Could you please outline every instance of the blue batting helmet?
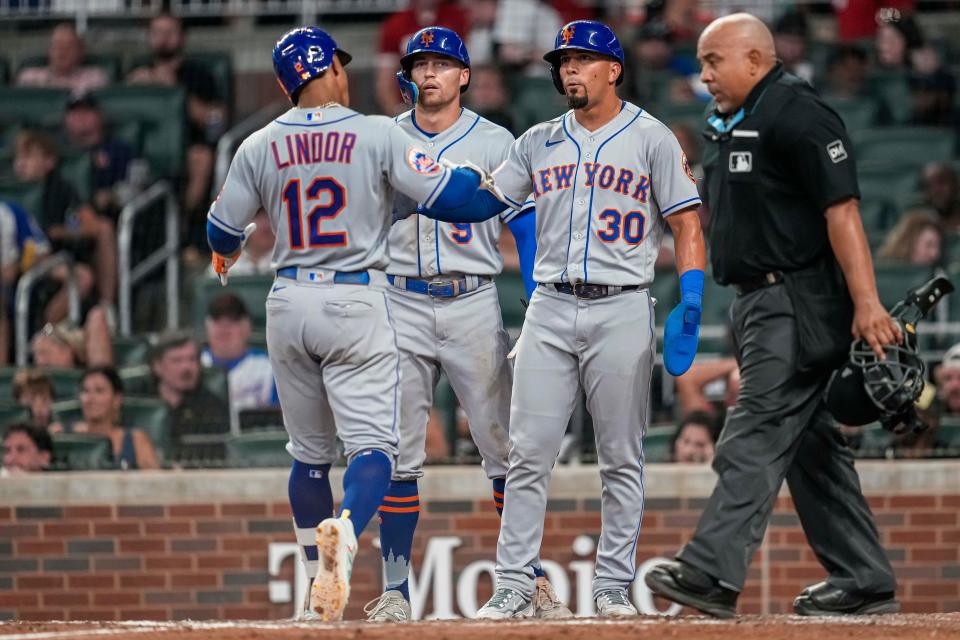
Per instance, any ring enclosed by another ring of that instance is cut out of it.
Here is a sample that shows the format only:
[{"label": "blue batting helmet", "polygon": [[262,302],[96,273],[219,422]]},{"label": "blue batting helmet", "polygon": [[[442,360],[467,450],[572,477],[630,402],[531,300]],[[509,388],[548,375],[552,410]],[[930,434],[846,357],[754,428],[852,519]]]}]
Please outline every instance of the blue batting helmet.
[{"label": "blue batting helmet", "polygon": [[[552,75],[555,87],[561,94],[565,93],[559,76],[560,60],[563,53],[568,50],[578,50],[594,52],[608,57],[624,65],[624,54],[623,49],[617,37],[611,28],[601,22],[586,20],[578,20],[567,24],[558,33],[555,40],[555,48],[545,54],[543,58],[552,65]],[[622,84],[623,75],[622,71],[615,84]]]},{"label": "blue batting helmet", "polygon": [[[469,69],[471,65],[467,50],[460,36],[451,29],[439,26],[429,26],[413,34],[407,43],[405,55],[400,60],[402,71],[405,78],[409,80],[414,56],[421,53],[432,53],[449,57],[459,62]],[[469,85],[469,79],[466,85],[460,88],[462,93]]]},{"label": "blue batting helmet", "polygon": [[333,64],[334,54],[338,57],[342,65],[348,64],[352,57],[339,47],[331,36],[317,27],[308,26],[296,28],[285,33],[275,45],[272,56],[274,68],[279,84],[293,103],[297,104],[299,91],[307,82],[319,76]]}]

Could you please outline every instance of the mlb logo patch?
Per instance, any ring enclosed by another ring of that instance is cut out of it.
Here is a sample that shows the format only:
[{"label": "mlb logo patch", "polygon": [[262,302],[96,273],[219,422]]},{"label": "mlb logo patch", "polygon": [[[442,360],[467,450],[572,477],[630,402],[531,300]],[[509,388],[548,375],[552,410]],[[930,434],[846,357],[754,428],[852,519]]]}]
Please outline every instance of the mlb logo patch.
[{"label": "mlb logo patch", "polygon": [[743,151],[741,152],[731,152],[729,156],[729,173],[748,173],[752,171],[752,153],[748,151]]},{"label": "mlb logo patch", "polygon": [[842,141],[838,139],[828,144],[826,149],[830,158],[833,163],[838,163],[848,158],[848,155],[843,145]]},{"label": "mlb logo patch", "polygon": [[407,160],[412,169],[418,173],[425,175],[430,175],[435,174],[441,171],[441,166],[435,160],[420,149],[412,148],[408,153]]},{"label": "mlb logo patch", "polygon": [[323,470],[319,469],[310,469],[309,472],[309,477],[316,479],[321,479],[325,476]]}]

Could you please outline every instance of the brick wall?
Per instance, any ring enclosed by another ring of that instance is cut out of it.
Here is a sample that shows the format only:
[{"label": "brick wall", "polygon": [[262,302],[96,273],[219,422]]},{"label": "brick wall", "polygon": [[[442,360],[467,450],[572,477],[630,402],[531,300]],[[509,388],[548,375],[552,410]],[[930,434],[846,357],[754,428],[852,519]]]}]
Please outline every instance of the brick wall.
[{"label": "brick wall", "polygon": [[[117,473],[42,479],[68,484],[68,493],[51,491],[46,499],[42,488],[0,480],[1,505],[0,510],[0,619],[176,619],[285,618],[293,613],[293,602],[270,603],[270,582],[293,583],[294,558],[287,558],[271,576],[267,553],[271,543],[293,542],[289,508],[279,492],[286,475],[278,470],[262,492],[273,494],[274,500],[251,499],[243,489],[236,490],[241,499],[229,499],[229,483],[257,482],[241,472],[196,474],[197,482],[163,483],[161,473],[150,479]],[[905,612],[960,611],[960,488],[955,473],[942,482],[953,490],[932,494],[895,495],[901,489],[889,489],[886,495],[867,493],[897,574]],[[436,484],[426,487],[415,561],[419,561],[429,536],[457,536],[462,542],[453,552],[453,580],[471,562],[493,560],[499,520],[485,494],[488,484],[472,469],[458,486],[446,483],[448,496]],[[789,611],[792,598],[804,586],[825,576],[806,543],[788,496],[780,497],[764,548],[757,554],[739,609],[745,613]],[[657,489],[649,498],[637,550],[638,563],[655,556],[669,556],[689,537],[705,501],[709,475],[692,491],[684,491],[682,481],[672,497]],[[592,560],[592,553],[574,553],[575,540],[581,536],[599,534],[599,493],[590,485],[579,494],[551,498],[542,556],[568,569],[571,562]],[[380,583],[379,552],[371,546],[376,527],[371,525],[361,540],[361,554],[355,566],[349,617],[360,618],[362,605],[378,593]],[[129,498],[129,484],[139,482],[170,490],[154,492],[157,499]],[[490,594],[490,584],[484,573],[476,593],[480,604]],[[104,490],[103,482],[117,483],[120,496]],[[570,570],[571,601],[576,597],[574,576]],[[202,479],[210,485],[206,502]],[[97,504],[109,498],[120,504]]]}]

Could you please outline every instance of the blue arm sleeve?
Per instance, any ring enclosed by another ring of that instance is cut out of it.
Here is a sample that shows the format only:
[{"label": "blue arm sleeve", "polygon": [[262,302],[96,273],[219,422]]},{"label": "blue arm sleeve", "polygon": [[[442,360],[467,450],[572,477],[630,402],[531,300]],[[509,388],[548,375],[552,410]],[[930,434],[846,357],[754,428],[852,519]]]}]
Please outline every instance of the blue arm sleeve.
[{"label": "blue arm sleeve", "polygon": [[461,167],[452,170],[449,179],[433,202],[433,207],[441,209],[454,209],[468,203],[479,187],[480,177],[476,172],[465,168]]},{"label": "blue arm sleeve", "polygon": [[224,256],[230,256],[240,249],[242,241],[242,235],[238,235],[228,232],[217,226],[208,220],[207,223],[207,230],[208,244],[212,250]]},{"label": "blue arm sleeve", "polygon": [[493,217],[508,208],[488,191],[484,190],[477,190],[470,201],[460,206],[452,208],[439,207],[440,199],[439,197],[432,208],[418,209],[418,213],[434,219],[446,222],[468,223],[484,221]]},{"label": "blue arm sleeve", "polygon": [[516,240],[521,272],[529,301],[532,296],[533,292],[537,285],[533,277],[533,271],[537,249],[536,240],[535,212],[533,208],[526,210],[509,222],[508,227]]}]

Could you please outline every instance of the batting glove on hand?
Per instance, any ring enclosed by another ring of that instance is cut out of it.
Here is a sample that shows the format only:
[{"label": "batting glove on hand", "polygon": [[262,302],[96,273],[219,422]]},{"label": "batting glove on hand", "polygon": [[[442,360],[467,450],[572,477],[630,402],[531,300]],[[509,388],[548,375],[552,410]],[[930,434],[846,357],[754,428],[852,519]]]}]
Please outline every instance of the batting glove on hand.
[{"label": "batting glove on hand", "polygon": [[486,190],[493,194],[499,201],[509,206],[513,206],[508,202],[500,188],[496,185],[492,173],[485,170],[476,164],[468,160],[461,163],[454,163],[445,159],[441,159],[440,164],[450,169],[466,168],[478,174],[480,178],[478,189]]},{"label": "batting glove on hand", "polygon": [[697,351],[702,309],[703,272],[699,270],[689,270],[681,276],[682,301],[671,311],[665,324],[664,335],[664,366],[672,376],[679,376],[686,372],[693,363]]},{"label": "batting glove on hand", "polygon": [[221,286],[226,286],[228,282],[228,271],[238,260],[250,236],[256,231],[257,227],[256,223],[251,222],[244,229],[240,246],[237,252],[232,256],[224,256],[214,251],[212,258],[213,271],[217,274]]}]

